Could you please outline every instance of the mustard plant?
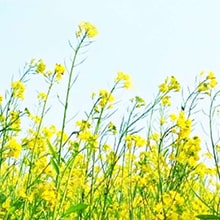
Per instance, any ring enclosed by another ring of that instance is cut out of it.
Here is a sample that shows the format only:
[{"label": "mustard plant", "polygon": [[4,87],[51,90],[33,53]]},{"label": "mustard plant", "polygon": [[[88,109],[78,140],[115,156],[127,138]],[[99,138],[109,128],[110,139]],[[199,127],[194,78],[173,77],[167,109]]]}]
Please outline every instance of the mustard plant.
[{"label": "mustard plant", "polygon": [[[77,80],[76,68],[84,62],[83,51],[91,44],[98,33],[97,28],[89,22],[81,22],[75,34],[76,42],[70,44],[73,54],[70,66],[55,63],[53,70],[48,70],[46,65],[42,59],[33,59],[24,67],[24,72],[18,80],[12,81],[10,90],[0,97],[0,219],[42,219],[54,220],[77,219],[119,219],[124,220],[129,219],[166,220],[220,219],[219,181],[220,177],[219,160],[219,152],[220,148],[218,130],[219,105],[218,103],[219,91],[215,74],[211,71],[207,73],[203,72],[196,79],[194,87],[185,91],[174,76],[168,76],[158,87],[158,92],[152,101],[146,102],[141,96],[135,96],[127,101],[127,108],[120,105],[120,91],[126,92],[133,84],[130,75],[120,70],[116,74],[112,87],[108,89],[101,89],[92,93],[91,108],[85,112],[84,117],[75,119],[70,130],[67,126],[67,120],[72,117],[69,110],[72,91]],[[49,103],[53,90],[58,86],[63,77],[66,84],[63,104],[61,125],[47,124],[47,114],[50,110]],[[36,93],[38,110],[34,112],[25,101],[25,93],[27,82],[37,77],[46,82],[47,88],[45,92]],[[202,116],[205,126],[206,137],[202,135],[198,123]],[[206,108],[201,107],[205,101]],[[211,161],[211,166],[207,161]]]}]

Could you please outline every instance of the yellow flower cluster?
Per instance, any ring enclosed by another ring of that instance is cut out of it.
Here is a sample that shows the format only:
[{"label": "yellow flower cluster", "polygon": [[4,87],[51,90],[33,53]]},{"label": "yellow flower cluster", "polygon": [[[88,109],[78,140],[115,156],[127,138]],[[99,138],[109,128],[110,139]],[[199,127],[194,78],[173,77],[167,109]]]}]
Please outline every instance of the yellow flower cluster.
[{"label": "yellow flower cluster", "polygon": [[176,78],[173,76],[169,77],[167,77],[164,82],[165,83],[160,84],[159,87],[159,91],[163,93],[167,93],[169,91],[173,91],[177,92],[180,91],[180,85]]},{"label": "yellow flower cluster", "polygon": [[46,183],[39,184],[38,189],[40,193],[42,199],[46,201],[52,211],[54,207],[55,207],[57,199],[57,194],[55,186],[52,182],[44,182]]},{"label": "yellow flower cluster", "polygon": [[34,60],[36,59],[32,59],[30,63],[30,66],[32,66],[36,67],[36,73],[42,74],[43,75],[48,79],[54,79],[54,75],[55,77],[56,82],[59,82],[61,79],[65,71],[65,67],[61,64],[56,64],[54,70],[55,71],[48,70],[47,72],[46,69],[46,65],[42,59],[41,59],[37,61]]},{"label": "yellow flower cluster", "polygon": [[24,100],[24,97],[25,87],[24,83],[18,80],[19,81],[15,81],[11,83],[11,85],[13,92],[12,91],[13,97],[23,100]]},{"label": "yellow flower cluster", "polygon": [[102,108],[106,106],[108,104],[107,108],[111,108],[113,107],[113,103],[115,100],[114,96],[106,90],[105,89],[101,89],[99,92],[99,95],[100,99],[99,104]]},{"label": "yellow flower cluster", "polygon": [[192,138],[185,138],[185,139],[178,142],[178,146],[177,143],[174,147],[177,149],[176,153],[171,153],[169,157],[170,159],[178,162],[184,165],[186,164],[190,166],[191,167],[196,167],[200,158],[199,159],[199,154],[201,150],[201,146],[200,145],[201,141],[199,137],[195,136]]},{"label": "yellow flower cluster", "polygon": [[9,140],[6,146],[6,148],[7,156],[9,157],[18,158],[20,155],[22,148],[21,144],[17,142],[18,141],[14,138],[13,138],[9,139]]},{"label": "yellow flower cluster", "polygon": [[37,96],[38,100],[41,101],[45,102],[47,99],[47,94],[43,92],[39,92]]},{"label": "yellow flower cluster", "polygon": [[198,88],[198,92],[208,91],[213,88],[216,87],[216,86],[218,83],[215,75],[214,72],[210,71],[203,82],[199,83]]},{"label": "yellow flower cluster", "polygon": [[38,73],[42,73],[43,75],[46,69],[46,65],[41,58],[35,65],[36,65],[36,72]]},{"label": "yellow flower cluster", "polygon": [[174,191],[167,191],[169,192],[165,192],[162,197],[163,198],[162,202],[160,202],[155,206],[154,210],[156,214],[157,219],[161,219],[161,220],[165,219],[164,216],[166,216],[168,220],[169,219],[173,220],[177,220],[181,218],[181,215],[178,214],[178,209],[183,205],[184,201],[184,199],[178,192]]},{"label": "yellow flower cluster", "polygon": [[167,96],[162,97],[161,102],[163,106],[171,106],[170,98],[171,97],[167,95]]},{"label": "yellow flower cluster", "polygon": [[129,149],[133,146],[139,147],[146,146],[147,142],[147,140],[139,135],[127,135],[125,138],[126,144],[128,149]]},{"label": "yellow flower cluster", "polygon": [[4,99],[2,95],[0,95],[0,104],[1,106]]},{"label": "yellow flower cluster", "polygon": [[88,144],[90,149],[94,151],[97,149],[98,143],[98,135],[93,133],[91,124],[87,121],[83,120],[75,122],[78,128],[79,126],[79,131],[77,137],[80,141],[82,141],[87,144]]},{"label": "yellow flower cluster", "polygon": [[179,128],[177,130],[173,129],[173,131],[177,133],[179,137],[179,138],[183,138],[188,137],[191,131],[191,127],[192,123],[190,119],[185,117],[185,113],[184,111],[180,111],[178,116],[177,116],[174,114],[170,114],[170,118],[171,120],[176,122],[176,126]]},{"label": "yellow flower cluster", "polygon": [[78,37],[82,35],[84,33],[89,37],[87,38],[92,38],[97,36],[98,35],[98,31],[96,27],[92,24],[89,22],[83,22],[85,21],[81,22],[78,26],[79,30],[78,29],[77,35]]},{"label": "yellow flower cluster", "polygon": [[21,124],[20,113],[17,111],[10,111],[9,117],[10,121],[10,129],[14,130],[15,131],[20,131],[21,129]]},{"label": "yellow flower cluster", "polygon": [[65,71],[65,67],[64,66],[60,64],[56,64],[55,68],[56,80],[58,82],[61,80],[62,76],[63,75]]},{"label": "yellow flower cluster", "polygon": [[116,83],[121,82],[123,83],[123,87],[128,89],[129,88],[131,87],[131,80],[130,75],[121,71],[118,71],[115,80]]}]

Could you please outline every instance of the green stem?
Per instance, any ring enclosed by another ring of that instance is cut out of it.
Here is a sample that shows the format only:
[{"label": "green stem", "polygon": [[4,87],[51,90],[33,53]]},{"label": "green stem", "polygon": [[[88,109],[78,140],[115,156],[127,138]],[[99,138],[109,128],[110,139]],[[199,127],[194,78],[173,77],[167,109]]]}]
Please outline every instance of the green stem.
[{"label": "green stem", "polygon": [[[58,167],[60,168],[62,160],[62,149],[63,145],[66,122],[67,117],[67,113],[69,102],[70,93],[73,81],[73,76],[74,70],[76,63],[78,53],[81,48],[83,43],[87,36],[87,34],[85,33],[78,44],[75,50],[74,56],[72,61],[71,68],[69,74],[68,83],[66,92],[64,108],[63,117],[62,123],[61,134],[58,151]],[[61,178],[59,173],[58,171],[56,178],[56,184],[57,192],[59,193],[61,181]],[[60,204],[58,208],[57,205],[54,210],[52,219],[56,219],[57,217],[57,213],[59,213],[61,207]],[[67,194],[64,194],[61,203],[63,203],[65,199],[66,195]],[[68,181],[69,183],[69,178]],[[71,169],[72,171],[72,168]]]}]

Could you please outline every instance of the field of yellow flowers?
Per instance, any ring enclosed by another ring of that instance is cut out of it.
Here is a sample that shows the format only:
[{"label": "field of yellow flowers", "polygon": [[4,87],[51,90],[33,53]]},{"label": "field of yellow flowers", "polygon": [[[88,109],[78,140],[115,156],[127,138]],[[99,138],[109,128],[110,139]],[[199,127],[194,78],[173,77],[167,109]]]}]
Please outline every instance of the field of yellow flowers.
[{"label": "field of yellow flowers", "polygon": [[[90,45],[98,33],[97,27],[88,22],[81,22],[76,33],[76,43],[72,44],[73,54],[71,66],[67,67],[61,64],[56,64],[53,70],[48,70],[43,60],[32,59],[19,79],[12,81],[10,90],[0,97],[0,219],[9,220],[63,220],[67,219],[122,220],[173,220],[220,219],[220,174],[219,157],[220,147],[218,131],[219,104],[218,100],[220,91],[217,87],[217,80],[213,72],[201,72],[196,79],[194,88],[190,88],[183,96],[178,110],[171,107],[172,97],[181,93],[182,89],[180,84],[174,76],[167,77],[158,87],[158,92],[153,101],[146,104],[144,99],[138,96],[133,97],[124,111],[124,116],[115,121],[114,115],[117,110],[117,102],[115,94],[122,89],[129,89],[132,83],[129,74],[118,70],[111,90],[102,90],[91,95],[93,104],[82,119],[74,121],[71,132],[66,128],[67,119],[71,117],[68,113],[68,106],[71,95],[70,91],[76,79],[75,68],[82,60],[77,59],[82,50]],[[58,126],[47,124],[48,101],[54,88],[62,79],[65,74],[67,81],[63,108],[62,123]],[[26,83],[34,75],[47,82],[47,91],[37,93],[39,111],[31,112],[29,108],[22,105],[25,98]],[[202,100],[209,109],[202,116],[207,119],[208,124],[204,125],[208,135],[207,150],[204,146],[204,140],[195,133],[194,128],[198,122],[194,119],[200,111],[198,103]],[[205,163],[206,158],[212,161],[212,167]],[[27,129],[23,124],[28,124]]]}]

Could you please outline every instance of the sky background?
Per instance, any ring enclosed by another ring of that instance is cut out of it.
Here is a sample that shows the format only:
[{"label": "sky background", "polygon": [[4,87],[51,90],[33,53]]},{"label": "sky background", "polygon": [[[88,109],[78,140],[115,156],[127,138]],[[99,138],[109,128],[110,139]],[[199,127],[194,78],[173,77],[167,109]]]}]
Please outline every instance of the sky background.
[{"label": "sky background", "polygon": [[[157,90],[157,87],[167,75],[175,75],[183,85],[187,86],[192,84],[196,75],[202,70],[215,72],[220,80],[220,0],[214,0],[117,0],[77,0],[18,0],[0,0],[0,24],[1,30],[0,39],[1,84],[0,89],[1,91],[9,87],[12,76],[16,78],[26,62],[32,58],[43,59],[50,69],[57,63],[69,62],[72,52],[67,42],[73,40],[79,21],[89,21],[97,26],[99,30],[99,35],[88,49],[86,62],[77,70],[79,78],[74,91],[78,101],[77,106],[84,108],[92,91],[102,88],[109,88],[118,69],[131,74],[134,85],[132,92],[150,101]],[[42,85],[37,81],[32,83],[34,89],[40,91]]]}]

